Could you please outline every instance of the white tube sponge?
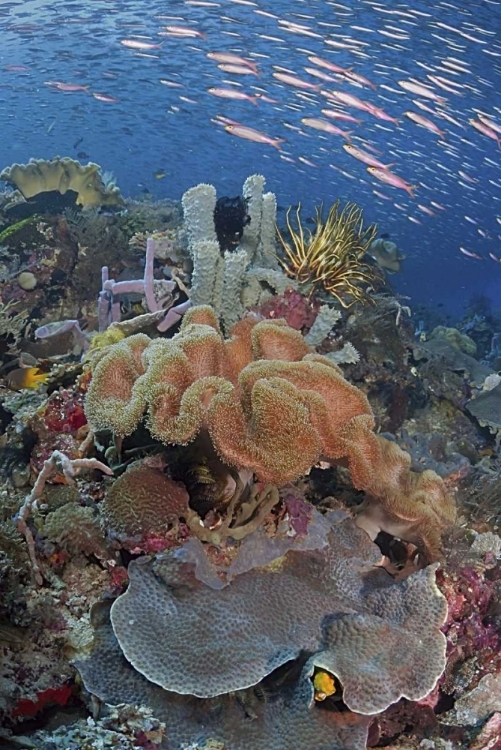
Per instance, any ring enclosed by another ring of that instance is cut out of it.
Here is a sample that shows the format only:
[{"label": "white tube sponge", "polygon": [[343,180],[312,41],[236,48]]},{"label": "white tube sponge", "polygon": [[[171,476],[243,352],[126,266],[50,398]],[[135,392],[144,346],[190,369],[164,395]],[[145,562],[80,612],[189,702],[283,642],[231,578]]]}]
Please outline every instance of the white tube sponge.
[{"label": "white tube sponge", "polygon": [[243,187],[242,194],[247,203],[247,212],[250,220],[244,228],[239,248],[244,249],[247,253],[250,261],[253,262],[258,251],[261,235],[262,214],[263,206],[263,191],[265,179],[262,175],[256,174],[248,177],[245,181]]},{"label": "white tube sponge", "polygon": [[279,265],[276,255],[276,221],[277,203],[275,193],[268,192],[263,195],[260,245],[259,250],[260,254],[259,265],[262,265],[273,268],[278,269]]},{"label": "white tube sponge", "polygon": [[223,256],[219,255],[217,263],[212,302],[210,303],[218,317],[220,316],[221,310],[224,287],[225,264]]},{"label": "white tube sponge", "polygon": [[271,268],[255,267],[251,267],[247,272],[245,278],[245,283],[242,295],[242,301],[245,309],[262,303],[271,296],[283,294],[287,288],[296,288],[297,285],[295,281],[290,279],[282,272]]},{"label": "white tube sponge", "polygon": [[225,333],[228,333],[234,324],[243,317],[244,311],[244,307],[242,301],[242,289],[244,284],[245,274],[249,261],[247,253],[243,250],[238,250],[234,252],[226,251],[224,255],[224,271],[223,294],[221,302],[221,316]]},{"label": "white tube sponge", "polygon": [[185,224],[188,232],[190,253],[193,255],[192,247],[199,242],[206,241],[217,242],[217,238],[214,221],[214,211],[216,206],[217,196],[215,187],[204,183],[200,183],[184,193],[182,197],[182,204]]},{"label": "white tube sponge", "polygon": [[337,309],[328,305],[322,305],[319,309],[317,316],[309,332],[305,337],[305,341],[311,346],[316,347],[320,345],[329,334],[333,327],[341,319],[341,312]]},{"label": "white tube sponge", "polygon": [[219,245],[218,241],[202,240],[191,245],[191,253],[193,260],[193,269],[191,282],[190,299],[193,305],[212,305],[216,291],[216,286],[218,271],[218,266],[221,260]]}]

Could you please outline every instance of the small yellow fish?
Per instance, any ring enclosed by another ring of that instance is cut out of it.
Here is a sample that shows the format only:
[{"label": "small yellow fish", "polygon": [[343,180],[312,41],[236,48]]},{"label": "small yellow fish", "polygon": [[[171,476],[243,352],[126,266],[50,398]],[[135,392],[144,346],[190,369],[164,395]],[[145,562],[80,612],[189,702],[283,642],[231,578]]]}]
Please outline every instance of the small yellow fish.
[{"label": "small yellow fish", "polygon": [[14,390],[29,389],[34,389],[47,382],[49,374],[40,372],[39,367],[30,367],[28,368],[17,368],[13,370],[7,375],[6,379],[8,387]]},{"label": "small yellow fish", "polygon": [[313,677],[313,684],[315,692],[314,699],[317,701],[323,701],[328,697],[336,693],[336,687],[334,677],[329,673],[323,670],[318,670]]},{"label": "small yellow fish", "polygon": [[156,179],[163,179],[165,176],[166,178],[166,172],[162,171],[158,171],[154,173],[155,180]]}]

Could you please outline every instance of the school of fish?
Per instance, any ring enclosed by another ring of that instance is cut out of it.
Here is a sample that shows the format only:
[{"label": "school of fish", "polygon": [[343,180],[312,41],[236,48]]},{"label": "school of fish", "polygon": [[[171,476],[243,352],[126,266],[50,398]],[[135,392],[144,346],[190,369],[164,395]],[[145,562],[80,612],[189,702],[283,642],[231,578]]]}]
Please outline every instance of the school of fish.
[{"label": "school of fish", "polygon": [[[91,9],[83,2],[45,3],[44,12],[26,17],[18,0],[11,0],[0,7],[0,29],[5,42],[0,70],[0,103],[7,125],[31,109],[31,130],[58,141],[58,152],[63,150],[67,121],[73,122],[73,138],[94,128],[104,136],[114,130],[119,141],[106,150],[121,161],[128,148],[133,157],[135,131],[151,133],[151,141],[165,139],[152,175],[175,175],[184,188],[194,183],[199,162],[205,158],[219,170],[255,164],[277,175],[278,182],[307,186],[308,194],[326,197],[328,183],[384,216],[389,226],[404,219],[419,227],[441,220],[449,238],[457,235],[455,254],[469,260],[501,260],[500,234],[501,196],[501,39],[494,29],[501,24],[501,0],[475,0],[467,5],[451,0],[389,4],[381,0],[272,2],[268,0],[176,0],[168,5],[154,0],[141,12],[131,0],[98,0]],[[46,51],[48,44],[54,52],[49,61]],[[486,201],[490,206],[488,221],[485,217]],[[194,175],[185,186],[184,175]],[[12,161],[5,153],[2,164]]]}]

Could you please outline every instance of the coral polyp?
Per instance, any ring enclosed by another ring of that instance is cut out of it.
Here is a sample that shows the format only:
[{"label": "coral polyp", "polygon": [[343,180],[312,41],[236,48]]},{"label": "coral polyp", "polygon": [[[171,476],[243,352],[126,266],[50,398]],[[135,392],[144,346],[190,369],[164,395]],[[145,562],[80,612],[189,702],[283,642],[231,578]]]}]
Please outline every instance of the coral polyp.
[{"label": "coral polyp", "polygon": [[303,226],[300,215],[301,205],[296,208],[296,219],[297,229],[293,227],[290,216],[292,208],[287,211],[286,224],[290,239],[289,243],[277,227],[277,233],[286,257],[278,260],[288,276],[295,279],[300,284],[309,284],[312,291],[321,288],[335,296],[343,308],[349,308],[356,302],[371,303],[370,290],[381,286],[383,279],[378,269],[364,261],[364,257],[377,232],[377,226],[373,224],[364,227],[362,208],[353,203],[346,203],[342,208],[339,199],[329,210],[327,217],[324,222],[322,206],[315,209],[315,228],[313,232]]}]

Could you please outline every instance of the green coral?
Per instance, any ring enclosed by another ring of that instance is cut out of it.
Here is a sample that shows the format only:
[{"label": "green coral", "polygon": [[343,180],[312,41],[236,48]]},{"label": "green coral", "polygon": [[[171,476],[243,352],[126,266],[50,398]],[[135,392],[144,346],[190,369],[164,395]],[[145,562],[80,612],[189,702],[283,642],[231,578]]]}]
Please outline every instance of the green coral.
[{"label": "green coral", "polygon": [[69,502],[48,514],[44,522],[43,533],[49,540],[55,542],[62,548],[71,553],[93,554],[99,557],[105,554],[104,545],[104,536],[101,530],[98,520],[90,507],[82,506],[75,502]]},{"label": "green coral", "polygon": [[40,217],[36,214],[26,218],[19,221],[14,224],[10,225],[0,232],[0,245],[11,239],[15,234],[26,226],[32,225],[39,221]]},{"label": "green coral", "polygon": [[458,329],[452,327],[448,327],[440,325],[434,328],[430,335],[430,339],[441,339],[445,340],[456,349],[470,356],[475,356],[477,348],[475,341],[465,334],[461,333]]}]

